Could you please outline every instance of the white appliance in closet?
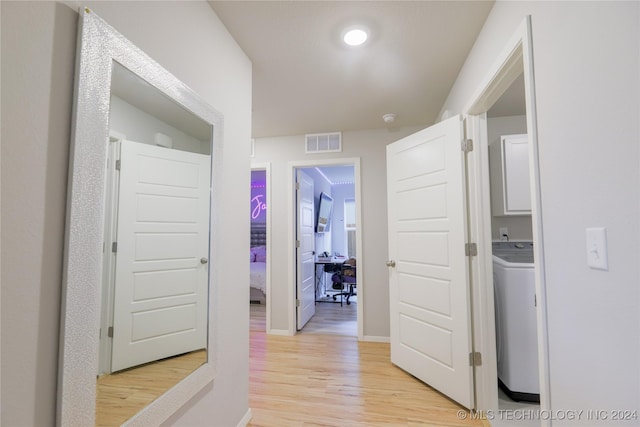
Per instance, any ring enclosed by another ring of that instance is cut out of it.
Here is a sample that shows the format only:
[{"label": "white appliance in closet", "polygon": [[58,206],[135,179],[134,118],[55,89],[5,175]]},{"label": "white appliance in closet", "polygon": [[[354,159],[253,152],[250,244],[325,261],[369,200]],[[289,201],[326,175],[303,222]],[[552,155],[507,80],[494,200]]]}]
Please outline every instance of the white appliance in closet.
[{"label": "white appliance in closet", "polygon": [[534,281],[533,244],[529,242],[493,242],[493,261],[497,341],[498,375],[500,385],[508,396],[514,400],[539,402],[539,392],[536,314],[536,301]]}]

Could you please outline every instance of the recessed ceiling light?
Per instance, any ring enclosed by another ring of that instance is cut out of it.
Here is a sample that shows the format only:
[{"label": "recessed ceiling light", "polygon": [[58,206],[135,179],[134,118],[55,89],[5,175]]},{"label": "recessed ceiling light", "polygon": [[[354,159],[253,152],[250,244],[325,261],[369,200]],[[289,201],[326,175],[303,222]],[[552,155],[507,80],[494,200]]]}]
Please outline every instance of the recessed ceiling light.
[{"label": "recessed ceiling light", "polygon": [[368,37],[368,32],[366,28],[360,26],[356,27],[350,27],[344,32],[343,39],[346,44],[350,46],[357,46],[361,45],[365,43]]}]

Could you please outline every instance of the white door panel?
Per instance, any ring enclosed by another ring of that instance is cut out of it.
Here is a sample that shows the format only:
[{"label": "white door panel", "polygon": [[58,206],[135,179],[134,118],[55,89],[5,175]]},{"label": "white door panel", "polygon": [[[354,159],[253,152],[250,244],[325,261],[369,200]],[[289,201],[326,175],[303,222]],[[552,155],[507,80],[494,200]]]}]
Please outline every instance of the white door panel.
[{"label": "white door panel", "polygon": [[166,271],[150,271],[146,272],[142,271],[137,272],[134,276],[134,285],[133,300],[136,301],[148,300],[154,298],[161,298],[178,295],[194,294],[197,290],[198,269],[194,268],[188,269],[178,269]]},{"label": "white door panel", "polygon": [[197,221],[198,207],[197,199],[171,196],[165,196],[146,194],[138,196],[137,219],[138,222],[161,222],[184,223],[193,223]]},{"label": "white door panel", "polygon": [[307,174],[300,170],[297,170],[297,182],[299,185],[299,189],[297,193],[297,239],[300,243],[297,253],[297,297],[298,302],[297,311],[297,329],[301,330],[304,326],[315,313],[315,241],[314,222],[315,218],[314,197],[314,182]]},{"label": "white door panel", "polygon": [[134,235],[135,252],[134,257],[134,262],[151,261],[156,261],[163,262],[166,260],[170,260],[174,261],[185,260],[187,264],[191,264],[194,258],[198,253],[198,239],[200,236],[196,233],[152,233],[141,231]]},{"label": "white door panel", "polygon": [[[399,220],[422,219],[437,219],[446,217],[446,185],[435,185],[398,193],[396,201]],[[432,200],[436,203],[426,204],[417,204],[413,202],[417,199],[427,199]]]},{"label": "white door panel", "polygon": [[466,234],[464,160],[460,145],[462,138],[460,117],[454,117],[387,146],[389,256],[396,264],[390,271],[391,358],[393,363],[465,406],[473,407],[473,381],[469,358],[471,348],[468,277],[468,264],[465,255]]},{"label": "white door panel", "polygon": [[113,330],[112,371],[118,370],[206,347],[208,278],[208,264],[201,262],[201,258],[208,258],[208,248],[210,156],[126,141],[122,143],[118,219]]},{"label": "white door panel", "polygon": [[196,316],[197,309],[194,303],[188,303],[181,305],[168,307],[144,311],[133,314],[132,327],[132,341],[135,342],[159,336],[193,330],[197,327]]},{"label": "white door panel", "polygon": [[[141,184],[150,184],[155,186],[188,188],[197,191],[202,178],[205,171],[201,171],[193,167],[194,162],[186,158],[182,161],[170,158],[166,158],[166,153],[161,152],[138,157],[138,182]],[[187,153],[183,151],[172,150],[173,153]],[[155,147],[159,150],[168,150],[161,147]]]}]

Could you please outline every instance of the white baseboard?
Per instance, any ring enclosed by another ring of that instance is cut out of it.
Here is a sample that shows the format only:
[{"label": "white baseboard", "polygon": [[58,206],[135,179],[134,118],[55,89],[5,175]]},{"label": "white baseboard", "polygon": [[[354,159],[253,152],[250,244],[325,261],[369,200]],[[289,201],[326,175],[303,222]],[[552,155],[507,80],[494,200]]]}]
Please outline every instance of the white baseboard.
[{"label": "white baseboard", "polygon": [[390,337],[378,336],[363,336],[362,341],[369,342],[371,342],[390,343]]},{"label": "white baseboard", "polygon": [[248,408],[247,412],[245,414],[238,424],[237,423],[237,427],[246,427],[251,420],[252,416],[252,413],[251,408]]},{"label": "white baseboard", "polygon": [[290,336],[291,335],[288,330],[274,329],[269,329],[271,330],[267,330],[267,334],[272,335]]}]

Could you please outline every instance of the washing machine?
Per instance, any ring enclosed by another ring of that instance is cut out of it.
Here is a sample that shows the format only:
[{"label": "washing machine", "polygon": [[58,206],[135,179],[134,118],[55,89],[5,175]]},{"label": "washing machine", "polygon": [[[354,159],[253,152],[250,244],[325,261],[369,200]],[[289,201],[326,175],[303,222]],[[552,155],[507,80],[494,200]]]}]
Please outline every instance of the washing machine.
[{"label": "washing machine", "polygon": [[493,242],[493,262],[498,370],[499,385],[511,399],[519,401],[539,402],[539,393],[536,301],[534,280],[533,247],[532,242]]}]

